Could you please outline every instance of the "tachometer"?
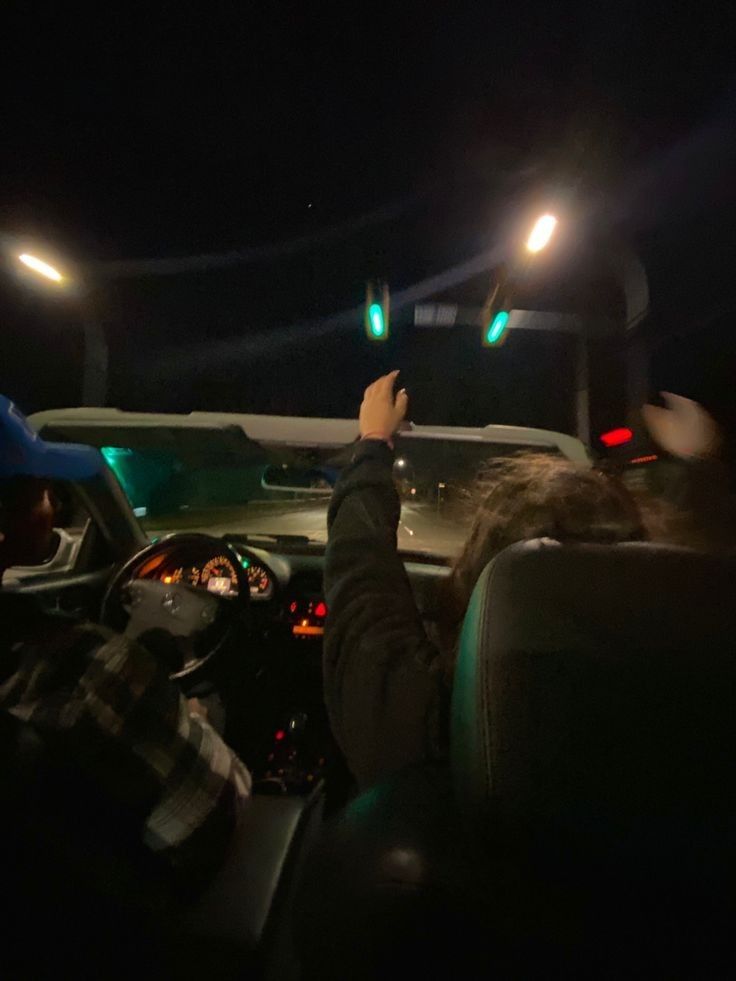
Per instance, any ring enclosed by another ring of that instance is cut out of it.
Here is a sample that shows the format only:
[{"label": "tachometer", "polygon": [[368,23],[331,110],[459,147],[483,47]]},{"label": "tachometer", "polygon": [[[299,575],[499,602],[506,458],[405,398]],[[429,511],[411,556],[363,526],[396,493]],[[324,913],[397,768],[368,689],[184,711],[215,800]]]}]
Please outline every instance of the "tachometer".
[{"label": "tachometer", "polygon": [[210,591],[220,595],[233,596],[238,595],[238,580],[236,571],[230,560],[226,557],[221,555],[209,560],[202,569],[199,581]]},{"label": "tachometer", "polygon": [[251,562],[247,570],[249,584],[251,595],[262,597],[269,596],[273,589],[273,584],[269,575],[263,567]]}]

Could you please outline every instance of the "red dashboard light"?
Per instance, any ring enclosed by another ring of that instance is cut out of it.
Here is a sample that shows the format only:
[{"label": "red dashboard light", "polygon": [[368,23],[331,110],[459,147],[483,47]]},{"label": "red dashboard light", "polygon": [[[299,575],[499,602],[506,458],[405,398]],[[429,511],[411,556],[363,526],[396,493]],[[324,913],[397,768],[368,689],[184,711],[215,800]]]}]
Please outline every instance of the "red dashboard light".
[{"label": "red dashboard light", "polygon": [[290,605],[289,609],[292,614],[296,612],[297,610],[297,602],[293,601]]},{"label": "red dashboard light", "polygon": [[292,628],[292,634],[295,636],[305,637],[310,636],[315,637],[324,635],[324,627],[315,625],[303,624],[295,624]]},{"label": "red dashboard light", "polygon": [[281,729],[280,729],[275,732],[275,741],[282,741],[285,737],[285,731]]},{"label": "red dashboard light", "polygon": [[642,464],[657,461],[659,456],[656,454],[649,454],[634,458],[630,460],[630,464]]},{"label": "red dashboard light", "polygon": [[613,447],[622,445],[631,441],[633,437],[633,431],[626,427],[619,427],[602,434],[601,433],[600,440],[607,447]]},{"label": "red dashboard light", "polygon": [[323,601],[319,601],[316,605],[314,609],[314,615],[320,618],[326,617],[328,610],[326,605]]}]

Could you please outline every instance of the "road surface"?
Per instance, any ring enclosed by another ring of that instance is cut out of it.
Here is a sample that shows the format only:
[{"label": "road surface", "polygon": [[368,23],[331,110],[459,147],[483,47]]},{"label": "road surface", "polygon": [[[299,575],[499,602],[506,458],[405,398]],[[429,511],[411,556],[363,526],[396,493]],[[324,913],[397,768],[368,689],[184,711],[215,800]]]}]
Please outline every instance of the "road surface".
[{"label": "road surface", "polygon": [[[195,521],[182,520],[181,524],[167,521],[168,530],[196,530],[219,536],[226,534],[246,534],[301,535],[319,542],[327,542],[327,501],[316,505],[312,502],[283,505],[276,509],[271,508],[265,513],[255,505],[229,512],[226,518],[222,513],[213,512],[213,523],[202,521],[203,515],[191,516]],[[444,556],[453,556],[458,553],[466,537],[467,526],[438,517],[435,508],[430,505],[403,504],[398,532],[399,550],[427,552]]]}]

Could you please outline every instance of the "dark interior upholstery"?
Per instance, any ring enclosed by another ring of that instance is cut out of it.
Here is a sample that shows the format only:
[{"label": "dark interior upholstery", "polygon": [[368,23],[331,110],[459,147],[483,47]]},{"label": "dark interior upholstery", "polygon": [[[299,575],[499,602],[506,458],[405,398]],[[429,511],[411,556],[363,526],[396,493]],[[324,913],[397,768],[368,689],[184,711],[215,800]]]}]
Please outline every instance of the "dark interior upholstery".
[{"label": "dark interior upholstery", "polygon": [[4,712],[0,714],[0,830],[3,846],[4,936],[1,973],[10,977],[90,977],[152,979],[225,978],[293,978],[296,971],[289,927],[292,878],[298,873],[299,854],[320,822],[322,797],[319,788],[308,798],[255,796],[246,810],[223,865],[202,894],[193,900],[141,841],[140,829],[156,791],[135,773],[125,802],[112,795],[99,779],[101,754],[106,766],[120,770],[129,764],[114,744],[69,745],[61,734],[48,735]]},{"label": "dark interior upholstery", "polygon": [[[100,787],[87,770],[88,757],[73,755],[73,747],[62,746],[65,740],[49,740],[33,727],[4,712],[0,714],[0,830],[3,846],[4,925],[3,968],[10,976],[59,977],[62,964],[68,976],[84,976],[90,964],[104,964],[108,977],[155,977],[162,966],[158,932],[153,928],[167,907],[168,893],[163,867],[140,843],[139,829],[145,816],[149,789],[144,781],[126,805]],[[96,743],[91,753],[106,753],[110,767],[125,765],[112,748]]]},{"label": "dark interior upholstery", "polygon": [[[323,877],[305,876],[312,893],[306,919],[318,931],[319,910],[340,911],[343,951],[374,949],[370,960],[358,958],[356,977],[379,976],[397,950],[410,965],[412,936],[418,961],[482,960],[484,977],[546,977],[559,972],[578,977],[723,976],[733,969],[732,932],[736,862],[735,778],[736,722],[736,559],[653,545],[569,546],[538,540],[507,549],[484,572],[473,595],[462,634],[453,696],[451,762],[444,791],[436,794],[414,768],[360,797],[326,833],[319,863]],[[406,871],[386,861],[398,845],[413,858]],[[320,972],[319,958],[307,958],[314,976]]]},{"label": "dark interior upholstery", "polygon": [[187,940],[182,968],[175,971],[178,977],[195,959],[201,966],[201,972],[218,979],[241,978],[246,974],[267,981],[288,981],[299,977],[291,931],[292,893],[301,869],[301,860],[322,822],[323,792],[318,788],[310,797],[255,795],[245,811],[225,863],[203,894],[181,918],[180,927]]},{"label": "dark interior upholstery", "polygon": [[464,625],[453,692],[452,739],[454,777],[469,812],[482,820],[489,802],[516,816],[568,821],[577,835],[633,826],[642,821],[692,817],[716,821],[724,816],[724,788],[731,783],[736,736],[735,578],[736,559],[703,555],[689,550],[642,544],[568,547],[539,540],[512,546],[487,567],[472,597]]}]

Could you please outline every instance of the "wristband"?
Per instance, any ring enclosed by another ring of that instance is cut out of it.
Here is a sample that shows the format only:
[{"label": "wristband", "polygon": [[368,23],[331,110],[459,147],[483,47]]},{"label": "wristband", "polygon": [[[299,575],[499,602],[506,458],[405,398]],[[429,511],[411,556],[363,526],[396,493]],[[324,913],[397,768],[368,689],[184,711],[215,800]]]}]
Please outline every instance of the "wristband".
[{"label": "wristband", "polygon": [[385,442],[391,450],[394,450],[394,444],[392,438],[381,432],[370,432],[361,436],[361,441],[366,440],[379,440]]}]

